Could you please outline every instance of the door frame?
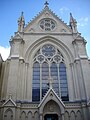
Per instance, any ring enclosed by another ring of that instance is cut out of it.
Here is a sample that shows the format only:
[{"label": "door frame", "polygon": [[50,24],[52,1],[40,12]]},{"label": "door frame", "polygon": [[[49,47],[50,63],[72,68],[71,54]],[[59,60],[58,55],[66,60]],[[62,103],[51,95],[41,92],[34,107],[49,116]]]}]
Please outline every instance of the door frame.
[{"label": "door frame", "polygon": [[51,115],[51,118],[57,118],[55,119],[49,119],[52,120],[58,120],[58,114],[54,113],[52,114],[45,114],[44,116],[44,120],[50,120],[48,119],[46,118],[48,117],[49,118]]}]

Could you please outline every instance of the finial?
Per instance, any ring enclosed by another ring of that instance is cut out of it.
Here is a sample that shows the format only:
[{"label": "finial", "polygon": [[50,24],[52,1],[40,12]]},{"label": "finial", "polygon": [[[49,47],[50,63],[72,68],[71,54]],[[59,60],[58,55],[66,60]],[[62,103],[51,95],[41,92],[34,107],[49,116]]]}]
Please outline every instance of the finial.
[{"label": "finial", "polygon": [[77,33],[77,22],[73,17],[71,12],[70,14],[70,26],[72,30],[73,33]]},{"label": "finial", "polygon": [[72,13],[70,13],[70,16],[72,16]]},{"label": "finial", "polygon": [[21,15],[22,17],[24,12],[22,10]]},{"label": "finial", "polygon": [[53,80],[51,76],[50,75],[48,79],[49,83],[49,88],[52,88]]},{"label": "finial", "polygon": [[44,5],[47,6],[50,4],[46,1]]},{"label": "finial", "polygon": [[24,16],[22,11],[21,14],[21,15],[19,19],[18,20],[18,31],[21,32],[23,31],[25,23],[25,21]]},{"label": "finial", "polygon": [[9,99],[11,99],[12,98],[12,94],[10,92],[9,94]]}]

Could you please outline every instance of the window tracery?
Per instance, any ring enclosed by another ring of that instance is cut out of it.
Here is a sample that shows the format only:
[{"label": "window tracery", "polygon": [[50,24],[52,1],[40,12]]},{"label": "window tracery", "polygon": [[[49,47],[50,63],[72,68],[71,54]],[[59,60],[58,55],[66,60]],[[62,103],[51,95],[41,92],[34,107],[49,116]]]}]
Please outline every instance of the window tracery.
[{"label": "window tracery", "polygon": [[53,80],[53,82],[52,86],[54,90],[58,95],[58,96],[62,98],[62,100],[67,101],[69,99],[68,96],[68,87],[67,82],[66,67],[64,62],[64,58],[60,51],[52,45],[50,44],[46,44],[40,48],[35,55],[33,61],[34,61],[33,66],[33,74],[32,91],[32,101],[40,101],[43,97],[49,88],[49,83],[48,79],[50,75],[51,76]]},{"label": "window tracery", "polygon": [[41,20],[40,24],[40,28],[43,30],[48,31],[52,31],[55,27],[55,22],[51,19],[45,19]]}]

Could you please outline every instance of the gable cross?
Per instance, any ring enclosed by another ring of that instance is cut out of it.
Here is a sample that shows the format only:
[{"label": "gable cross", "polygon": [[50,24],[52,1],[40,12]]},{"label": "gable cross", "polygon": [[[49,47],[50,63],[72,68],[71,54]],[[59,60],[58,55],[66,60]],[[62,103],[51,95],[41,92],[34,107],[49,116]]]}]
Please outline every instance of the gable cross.
[{"label": "gable cross", "polygon": [[50,4],[46,1],[44,5],[47,6]]}]

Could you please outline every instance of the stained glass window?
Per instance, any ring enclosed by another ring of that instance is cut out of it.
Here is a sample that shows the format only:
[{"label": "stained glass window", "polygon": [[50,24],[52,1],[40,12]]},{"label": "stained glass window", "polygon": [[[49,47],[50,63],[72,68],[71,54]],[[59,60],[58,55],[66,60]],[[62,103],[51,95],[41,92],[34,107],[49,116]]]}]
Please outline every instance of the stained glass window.
[{"label": "stained glass window", "polygon": [[67,101],[69,100],[68,89],[67,78],[66,67],[64,62],[64,58],[60,51],[52,45],[50,44],[46,44],[42,46],[37,52],[34,57],[33,62],[34,60],[33,67],[33,73],[32,90],[32,101],[40,101],[44,96],[48,90],[49,88],[49,81],[48,79],[51,75],[51,77],[53,80],[53,81],[52,85],[53,89],[57,94],[63,101]]}]

